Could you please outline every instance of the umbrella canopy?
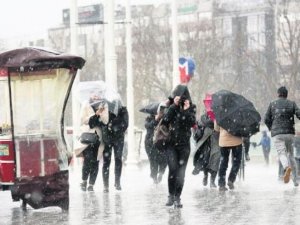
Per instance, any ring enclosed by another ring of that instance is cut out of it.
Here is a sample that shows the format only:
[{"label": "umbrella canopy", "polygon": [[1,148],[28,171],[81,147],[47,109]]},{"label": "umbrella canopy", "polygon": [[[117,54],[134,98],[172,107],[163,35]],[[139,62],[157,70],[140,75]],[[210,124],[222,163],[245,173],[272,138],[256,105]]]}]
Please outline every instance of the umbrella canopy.
[{"label": "umbrella canopy", "polygon": [[217,92],[212,95],[212,108],[215,115],[217,124],[226,130],[233,135],[237,136],[248,137],[258,132],[261,119],[260,115],[255,108],[252,102],[251,102],[244,97],[235,93],[226,90],[222,90]]},{"label": "umbrella canopy", "polygon": [[[122,103],[121,98],[118,92],[116,92],[113,88],[103,81],[99,80],[101,81],[92,81],[80,82],[77,86],[75,90],[76,95],[78,100],[82,103],[86,102],[90,102],[91,105],[98,105],[102,103],[107,103],[109,111],[116,115],[118,115],[119,110],[122,106]],[[100,100],[96,101],[90,101],[92,95],[93,97],[94,95],[98,96]]]},{"label": "umbrella canopy", "polygon": [[159,102],[153,102],[155,103],[151,103],[145,106],[139,110],[141,112],[150,114],[155,115],[157,114],[158,108],[160,104]]}]

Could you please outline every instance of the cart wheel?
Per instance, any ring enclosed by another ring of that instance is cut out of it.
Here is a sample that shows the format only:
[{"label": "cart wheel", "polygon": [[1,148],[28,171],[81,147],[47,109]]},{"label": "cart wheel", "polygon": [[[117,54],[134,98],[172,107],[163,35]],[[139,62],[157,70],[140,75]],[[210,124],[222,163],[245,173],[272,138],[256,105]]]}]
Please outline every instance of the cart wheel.
[{"label": "cart wheel", "polygon": [[64,199],[66,200],[62,200],[60,203],[59,207],[64,211],[68,211],[69,209],[69,199]]}]

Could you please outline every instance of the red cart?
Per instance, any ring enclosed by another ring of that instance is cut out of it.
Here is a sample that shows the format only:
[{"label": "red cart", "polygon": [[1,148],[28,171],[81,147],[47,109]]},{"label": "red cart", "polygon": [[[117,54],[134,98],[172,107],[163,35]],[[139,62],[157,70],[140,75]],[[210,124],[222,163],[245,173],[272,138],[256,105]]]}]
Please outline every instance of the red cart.
[{"label": "red cart", "polygon": [[0,185],[3,190],[10,189],[14,201],[22,200],[25,208],[27,203],[34,208],[39,208],[51,206],[58,206],[67,211],[69,205],[69,193],[68,164],[72,155],[66,144],[64,136],[64,112],[69,94],[78,69],[83,67],[85,60],[80,57],[58,53],[36,48],[20,48],[0,54],[0,170]]}]

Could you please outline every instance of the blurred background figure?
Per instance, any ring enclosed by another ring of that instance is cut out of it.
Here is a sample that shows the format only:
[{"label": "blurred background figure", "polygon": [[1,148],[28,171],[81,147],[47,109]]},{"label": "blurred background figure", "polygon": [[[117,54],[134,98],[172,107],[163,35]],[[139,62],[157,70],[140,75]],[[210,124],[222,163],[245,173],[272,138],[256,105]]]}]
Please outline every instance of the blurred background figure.
[{"label": "blurred background figure", "polygon": [[269,165],[269,158],[271,146],[271,138],[268,136],[267,131],[262,131],[262,136],[260,142],[255,146],[262,146],[262,147],[264,158],[266,165]]},{"label": "blurred background figure", "polygon": [[300,132],[297,132],[295,137],[294,140],[294,144],[295,158],[297,167],[298,177],[300,174]]},{"label": "blurred background figure", "polygon": [[243,137],[243,145],[245,152],[245,157],[246,161],[250,161],[249,151],[250,147],[250,137]]}]

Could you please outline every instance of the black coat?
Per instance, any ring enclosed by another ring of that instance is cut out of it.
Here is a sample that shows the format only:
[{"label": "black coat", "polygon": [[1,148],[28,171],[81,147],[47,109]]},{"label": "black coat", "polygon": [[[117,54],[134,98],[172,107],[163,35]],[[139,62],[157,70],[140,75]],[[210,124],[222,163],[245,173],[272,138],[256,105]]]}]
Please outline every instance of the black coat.
[{"label": "black coat", "polygon": [[294,121],[294,116],[295,114],[298,119],[300,119],[300,111],[295,102],[289,100],[285,98],[280,98],[276,100],[272,102],[271,102],[266,113],[265,118],[265,123],[268,128],[271,132],[271,137],[275,136],[279,134],[295,134]]},{"label": "black coat", "polygon": [[146,117],[145,122],[145,126],[147,133],[146,131],[145,142],[145,146],[148,147],[152,147],[153,145],[153,140],[154,130],[158,123],[159,122],[155,120],[155,116],[154,115],[150,115]]},{"label": "black coat", "polygon": [[96,126],[101,127],[102,133],[102,138],[105,144],[111,144],[121,139],[124,139],[125,133],[128,127],[128,120],[129,120],[127,108],[125,107],[121,107],[117,116],[109,111],[109,120],[107,124],[105,124],[100,121],[99,120],[99,116],[95,115],[90,118],[89,123],[90,128],[98,127]]},{"label": "black coat", "polygon": [[[196,106],[192,103],[189,91],[186,85],[178,85],[173,91],[171,96],[169,98],[172,104],[170,106],[166,111],[162,119],[162,124],[163,124],[169,127],[171,136],[170,143],[172,145],[186,145],[190,143],[191,131],[191,127],[196,124],[196,116],[195,118],[196,110]],[[190,107],[186,110],[183,109],[183,104],[184,100],[190,100]],[[176,96],[180,96],[179,106],[175,105],[172,101]]]}]

